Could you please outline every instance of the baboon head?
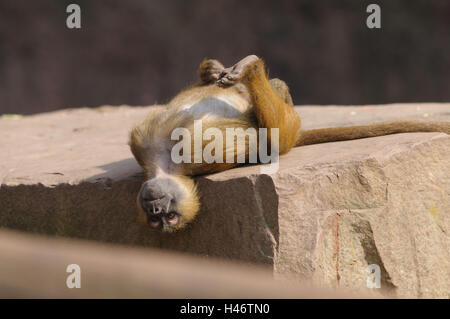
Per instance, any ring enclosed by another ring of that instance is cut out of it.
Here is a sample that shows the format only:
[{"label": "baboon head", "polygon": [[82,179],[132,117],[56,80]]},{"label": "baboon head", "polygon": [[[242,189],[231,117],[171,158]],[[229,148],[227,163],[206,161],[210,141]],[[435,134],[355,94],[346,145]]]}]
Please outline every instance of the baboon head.
[{"label": "baboon head", "polygon": [[143,183],[137,197],[138,217],[138,221],[146,224],[153,229],[165,232],[170,232],[178,230],[182,228],[189,222],[193,220],[199,209],[199,203],[195,185],[192,179],[186,176],[164,175],[149,179]]}]

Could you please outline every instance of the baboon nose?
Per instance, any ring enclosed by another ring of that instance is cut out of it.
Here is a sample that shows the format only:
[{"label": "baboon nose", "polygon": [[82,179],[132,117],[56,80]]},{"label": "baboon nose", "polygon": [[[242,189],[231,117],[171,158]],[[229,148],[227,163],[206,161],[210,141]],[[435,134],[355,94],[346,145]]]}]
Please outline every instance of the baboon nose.
[{"label": "baboon nose", "polygon": [[169,212],[171,204],[171,196],[163,196],[165,197],[155,199],[151,197],[147,197],[143,196],[140,199],[140,203],[142,208],[148,213],[150,214],[157,215],[161,213],[165,213]]},{"label": "baboon nose", "polygon": [[153,202],[150,204],[152,208],[151,211],[154,214],[158,214],[163,212],[163,210],[159,202]]},{"label": "baboon nose", "polygon": [[160,200],[156,199],[157,200],[153,199],[143,198],[141,200],[141,205],[144,210],[150,214],[156,215],[162,212],[163,210],[162,206],[161,205]]}]

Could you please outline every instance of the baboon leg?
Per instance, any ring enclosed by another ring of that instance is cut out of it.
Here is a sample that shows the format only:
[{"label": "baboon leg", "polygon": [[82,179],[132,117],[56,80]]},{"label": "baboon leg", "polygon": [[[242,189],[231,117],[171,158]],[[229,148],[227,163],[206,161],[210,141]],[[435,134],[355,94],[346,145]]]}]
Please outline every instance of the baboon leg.
[{"label": "baboon leg", "polygon": [[288,85],[283,81],[277,78],[274,78],[269,80],[269,82],[272,88],[280,97],[285,103],[290,105],[293,106],[293,102],[292,98],[290,94]]},{"label": "baboon leg", "polygon": [[252,55],[245,58],[232,67],[226,69],[221,73],[217,82],[219,86],[227,87],[233,85],[239,81],[245,85],[250,96],[251,102],[260,128],[267,128],[268,137],[272,146],[274,141],[271,138],[271,128],[279,128],[279,136],[278,145],[280,154],[287,153],[296,143],[298,139],[300,128],[300,118],[290,103],[293,101],[286,96],[287,84],[284,88],[281,80],[271,82],[278,88],[273,88],[266,74],[265,67],[263,61],[256,56]]}]

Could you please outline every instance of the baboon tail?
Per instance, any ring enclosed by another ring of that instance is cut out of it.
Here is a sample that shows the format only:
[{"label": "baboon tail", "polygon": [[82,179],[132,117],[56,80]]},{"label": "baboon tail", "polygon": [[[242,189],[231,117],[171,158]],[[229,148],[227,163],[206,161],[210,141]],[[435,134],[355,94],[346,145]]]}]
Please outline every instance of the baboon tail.
[{"label": "baboon tail", "polygon": [[422,132],[442,132],[450,135],[450,122],[444,122],[422,121],[418,120],[416,121],[400,121],[384,122],[366,125],[356,126],[342,127],[326,128],[306,130],[301,130],[299,139],[297,141],[296,146],[348,140],[380,136],[399,133]]}]

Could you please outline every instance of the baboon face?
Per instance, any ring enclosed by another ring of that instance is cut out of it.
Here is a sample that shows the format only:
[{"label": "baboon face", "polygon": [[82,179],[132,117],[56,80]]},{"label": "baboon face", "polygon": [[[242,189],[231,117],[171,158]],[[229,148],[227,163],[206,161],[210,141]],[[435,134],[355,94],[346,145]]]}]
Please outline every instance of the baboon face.
[{"label": "baboon face", "polygon": [[176,231],[182,228],[189,222],[193,220],[199,210],[200,205],[195,185],[192,179],[184,176],[165,175],[152,178],[143,183],[140,190],[137,198],[138,216],[138,221],[148,225],[152,229],[168,232]]},{"label": "baboon face", "polygon": [[185,197],[185,191],[181,185],[171,178],[162,177],[158,177],[146,181],[142,185],[138,197],[137,203],[144,216],[145,221],[151,228],[166,231],[170,231],[179,227],[183,218],[182,212],[177,209],[179,205]]}]

